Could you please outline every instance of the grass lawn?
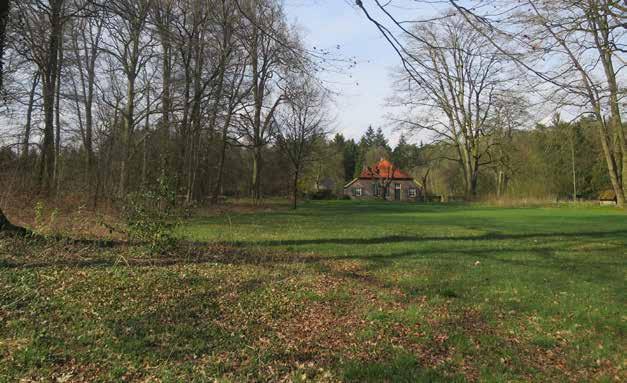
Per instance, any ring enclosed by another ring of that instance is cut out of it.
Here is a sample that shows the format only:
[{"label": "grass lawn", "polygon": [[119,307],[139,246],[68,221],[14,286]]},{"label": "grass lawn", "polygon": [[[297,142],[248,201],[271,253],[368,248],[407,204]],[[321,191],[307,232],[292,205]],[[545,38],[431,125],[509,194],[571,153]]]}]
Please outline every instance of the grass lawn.
[{"label": "grass lawn", "polygon": [[626,381],[626,331],[627,214],[616,209],[595,207],[535,208],[499,208],[463,205],[420,205],[370,202],[333,201],[308,203],[295,211],[278,209],[197,217],[187,222],[181,233],[196,243],[168,256],[147,256],[134,247],[97,248],[83,245],[0,239],[0,381],[28,380],[111,381],[385,381],[424,382],[453,381]]}]

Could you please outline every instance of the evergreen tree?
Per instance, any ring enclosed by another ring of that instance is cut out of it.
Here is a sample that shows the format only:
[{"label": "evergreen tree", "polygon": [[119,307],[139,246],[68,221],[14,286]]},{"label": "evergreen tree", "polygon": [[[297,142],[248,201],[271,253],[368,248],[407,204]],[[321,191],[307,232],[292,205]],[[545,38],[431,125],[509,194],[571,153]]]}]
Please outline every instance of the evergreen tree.
[{"label": "evergreen tree", "polygon": [[385,136],[381,128],[379,127],[376,132],[371,146],[383,148],[390,153],[391,149]]},{"label": "evergreen tree", "polygon": [[359,143],[360,147],[370,147],[374,144],[377,137],[376,133],[375,132],[371,125],[370,125],[362,137]]},{"label": "evergreen tree", "polygon": [[402,169],[408,170],[418,165],[420,161],[420,150],[417,146],[413,144],[409,144],[403,134],[400,135],[399,141],[397,145],[392,152],[392,162],[398,167]]},{"label": "evergreen tree", "polygon": [[358,153],[359,153],[358,146],[352,138],[345,143],[343,154],[344,171],[346,181],[350,181],[355,174],[357,169]]}]

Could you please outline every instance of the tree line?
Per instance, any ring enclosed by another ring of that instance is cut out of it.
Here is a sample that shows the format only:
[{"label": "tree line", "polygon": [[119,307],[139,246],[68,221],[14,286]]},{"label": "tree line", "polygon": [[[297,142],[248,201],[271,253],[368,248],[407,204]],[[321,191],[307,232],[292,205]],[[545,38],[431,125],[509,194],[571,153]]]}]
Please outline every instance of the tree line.
[{"label": "tree line", "polygon": [[[393,75],[394,95],[387,101],[394,111],[389,120],[404,133],[394,148],[381,129],[367,128],[358,140],[330,134],[329,92],[317,76],[329,62],[329,51],[306,49],[295,28],[288,24],[279,0],[115,0],[6,1],[7,9],[1,9],[2,103],[0,113],[4,127],[0,157],[2,183],[15,191],[35,191],[45,196],[81,192],[95,205],[102,199],[120,198],[166,177],[183,203],[218,202],[223,195],[248,196],[256,200],[268,195],[290,195],[295,202],[301,194],[328,188],[341,195],[343,184],[380,159],[387,158],[420,181],[426,194],[460,196],[470,200],[487,197],[592,198],[609,188],[623,206],[627,181],[627,153],[621,116],[624,91],[620,75],[624,53],[621,3],[609,0],[497,2],[493,8],[463,6],[449,0],[450,8],[433,17],[404,22],[394,14],[395,2],[356,1],[355,5],[394,48],[401,64]],[[566,120],[557,116],[538,125],[540,104],[575,111],[577,117]]]},{"label": "tree line", "polygon": [[[603,160],[603,150],[597,136],[596,121],[590,117],[571,122],[565,121],[557,114],[544,124],[540,123],[528,128],[522,125],[512,126],[508,134],[509,138],[493,148],[495,161],[481,167],[477,174],[476,199],[490,199],[509,198],[513,199],[566,200],[580,199],[593,200],[612,187]],[[326,177],[335,177],[338,186],[335,191],[341,194],[343,185],[359,175],[366,167],[374,165],[382,158],[390,160],[395,167],[411,174],[422,187],[426,197],[447,197],[466,198],[466,176],[460,161],[453,160],[458,152],[449,142],[413,143],[407,135],[402,133],[396,145],[390,145],[382,130],[368,127],[359,140],[349,139],[338,133],[325,144],[327,154],[321,157],[326,166]],[[304,179],[313,180],[317,177],[313,167]],[[306,187],[312,188],[316,182],[312,181]]]},{"label": "tree line", "polygon": [[588,150],[576,154],[599,159],[599,165],[605,167],[608,183],[606,187],[612,190],[619,206],[624,206],[627,187],[627,149],[622,114],[624,87],[621,75],[625,58],[624,2],[612,0],[536,0],[485,2],[480,0],[465,2],[448,0],[450,8],[428,18],[414,18],[400,13],[399,1],[359,1],[355,3],[363,14],[380,32],[397,54],[401,63],[395,82],[396,93],[391,104],[404,110],[394,118],[397,124],[407,131],[429,133],[432,140],[450,148],[447,158],[459,166],[466,198],[476,198],[481,191],[480,178],[483,169],[498,167],[497,183],[503,187],[508,183],[507,165],[510,155],[507,148],[517,141],[513,130],[538,120],[539,105],[550,104],[555,111],[564,108],[574,111],[578,118],[594,128],[601,157]]},{"label": "tree line", "polygon": [[327,113],[330,95],[316,75],[327,52],[319,52],[317,58],[307,53],[295,28],[288,24],[280,0],[115,0],[9,1],[3,16],[3,78],[1,116],[3,124],[2,182],[18,190],[33,190],[43,196],[80,191],[95,205],[100,199],[120,198],[165,176],[186,204],[209,199],[215,203],[224,192],[261,199],[263,192],[273,194],[277,178],[284,177],[294,186],[311,153],[313,142],[325,135],[330,123]]}]

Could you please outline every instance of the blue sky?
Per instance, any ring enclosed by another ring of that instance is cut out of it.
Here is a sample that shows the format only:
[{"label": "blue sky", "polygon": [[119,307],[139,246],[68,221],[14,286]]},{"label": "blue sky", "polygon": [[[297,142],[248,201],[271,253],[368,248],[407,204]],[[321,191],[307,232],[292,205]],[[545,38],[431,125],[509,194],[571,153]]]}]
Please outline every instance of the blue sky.
[{"label": "blue sky", "polygon": [[399,134],[386,122],[385,115],[388,111],[385,107],[385,98],[391,94],[390,73],[399,62],[395,53],[378,31],[353,4],[354,0],[283,0],[289,22],[301,26],[301,32],[308,48],[316,47],[331,50],[346,58],[355,57],[357,64],[354,68],[343,72],[324,75],[323,78],[331,89],[339,93],[335,98],[336,103],[335,118],[335,130],[350,138],[358,139],[370,124],[376,127],[382,127],[393,144],[397,141]]},{"label": "blue sky", "polygon": [[[354,4],[355,0],[283,0],[288,21],[298,26],[307,48],[328,49],[344,58],[355,58],[358,64],[354,68],[338,73],[322,75],[328,87],[337,93],[333,114],[335,118],[334,130],[343,133],[346,137],[359,139],[369,125],[382,128],[392,145],[396,144],[400,135],[384,116],[393,111],[385,106],[385,99],[392,94],[391,81],[391,72],[401,63],[396,53],[377,29]],[[395,0],[390,3],[388,10],[400,20],[427,19],[448,8],[450,4],[446,1],[438,0],[421,1],[411,0]],[[376,11],[376,7],[371,0],[363,0],[364,4],[373,17],[388,26],[392,25],[383,13]],[[542,110],[537,110],[533,120],[550,121],[554,112],[546,105]],[[420,140],[429,141],[429,134],[424,132],[409,138],[416,143]],[[562,109],[562,117],[568,121],[574,114]],[[470,6],[471,2],[460,0],[459,5]]]}]

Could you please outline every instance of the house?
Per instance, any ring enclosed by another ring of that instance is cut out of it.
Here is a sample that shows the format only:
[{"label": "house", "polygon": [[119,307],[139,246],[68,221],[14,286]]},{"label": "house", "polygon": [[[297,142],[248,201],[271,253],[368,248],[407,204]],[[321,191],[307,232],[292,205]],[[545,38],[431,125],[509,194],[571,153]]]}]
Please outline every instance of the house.
[{"label": "house", "polygon": [[409,174],[406,173],[387,160],[381,159],[378,163],[370,167],[365,167],[359,176],[344,186],[344,195],[356,200],[367,199],[381,199],[401,201],[416,201],[422,197],[422,189]]}]

